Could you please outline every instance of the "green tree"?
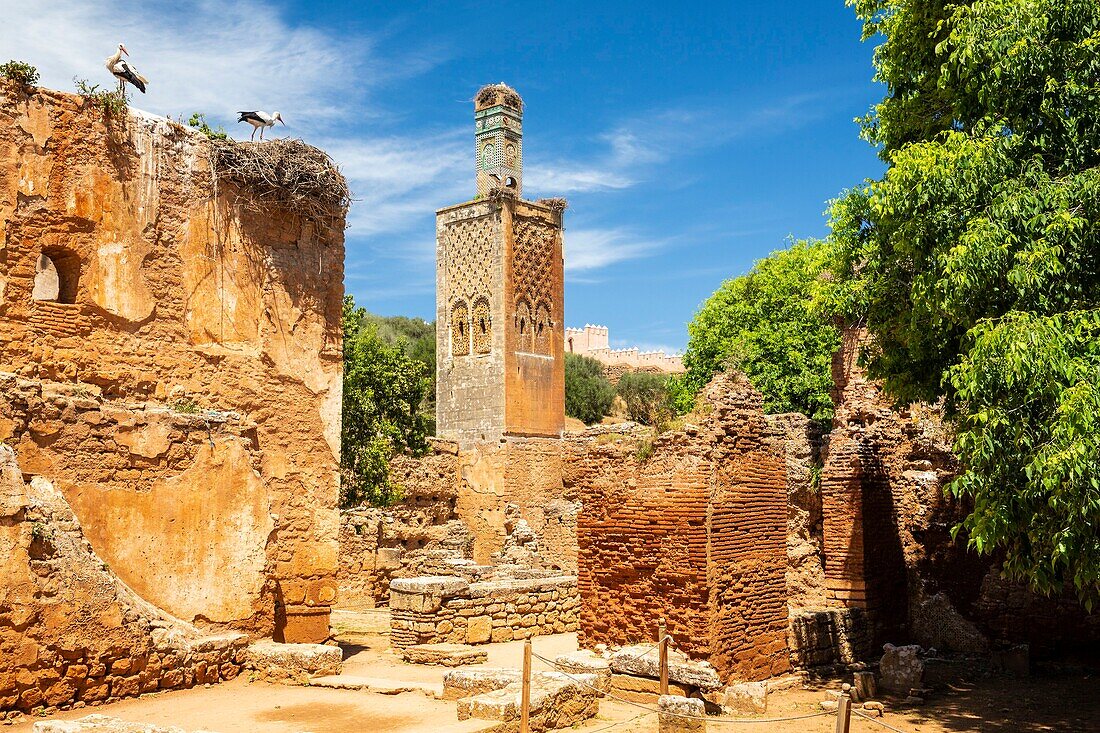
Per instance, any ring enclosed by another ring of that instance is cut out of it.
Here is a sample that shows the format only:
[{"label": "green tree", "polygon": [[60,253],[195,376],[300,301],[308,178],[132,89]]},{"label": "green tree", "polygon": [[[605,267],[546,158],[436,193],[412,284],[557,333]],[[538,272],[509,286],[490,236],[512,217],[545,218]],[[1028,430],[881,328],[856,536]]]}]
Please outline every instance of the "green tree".
[{"label": "green tree", "polygon": [[[812,306],[815,284],[823,269],[828,250],[819,242],[798,242],[757,262],[749,274],[726,281],[701,307],[688,327],[689,341],[684,360],[687,370],[684,385],[696,393],[719,371],[732,367],[744,372],[764,397],[765,410],[770,413],[798,411],[819,419],[831,418],[831,357],[839,345],[837,329],[817,314]],[[681,407],[687,403],[679,397]]]},{"label": "green tree", "polygon": [[435,425],[436,338],[435,323],[403,316],[381,316],[365,312],[362,320],[363,324],[372,324],[376,327],[378,337],[388,344],[400,346],[411,359],[424,365],[430,383],[420,410],[428,421],[429,433],[435,435]]},{"label": "green tree", "polygon": [[879,148],[888,169],[882,178],[850,191],[832,205],[832,284],[824,287],[821,302],[834,312],[866,324],[873,338],[867,368],[900,401],[943,399],[958,421],[957,449],[964,470],[950,490],[973,501],[973,511],[962,525],[971,546],[982,552],[1004,551],[1004,570],[1040,591],[1059,591],[1069,579],[1090,609],[1100,594],[1100,456],[1095,427],[1100,419],[1100,357],[1097,350],[1100,283],[1100,7],[1094,0],[858,0],[852,3],[864,24],[864,37],[884,38],[875,55],[877,78],[887,84],[887,96],[862,123],[865,137]]},{"label": "green tree", "polygon": [[589,425],[597,423],[608,414],[616,391],[605,375],[602,364],[597,360],[574,353],[565,353],[565,411],[568,416],[578,419]]},{"label": "green tree", "polygon": [[342,447],[341,457],[342,477],[341,505],[347,507],[367,503],[378,506],[388,505],[400,498],[401,487],[390,481],[389,460],[395,451],[406,450],[417,456],[427,451],[428,422],[420,409],[430,384],[424,364],[409,357],[402,346],[386,343],[378,334],[377,326],[368,320],[364,309],[356,307],[352,296],[347,295],[343,304],[344,356]]},{"label": "green tree", "polygon": [[624,402],[628,418],[642,424],[662,427],[670,421],[674,414],[669,388],[670,376],[650,372],[632,371],[622,375],[616,387],[616,393]]}]

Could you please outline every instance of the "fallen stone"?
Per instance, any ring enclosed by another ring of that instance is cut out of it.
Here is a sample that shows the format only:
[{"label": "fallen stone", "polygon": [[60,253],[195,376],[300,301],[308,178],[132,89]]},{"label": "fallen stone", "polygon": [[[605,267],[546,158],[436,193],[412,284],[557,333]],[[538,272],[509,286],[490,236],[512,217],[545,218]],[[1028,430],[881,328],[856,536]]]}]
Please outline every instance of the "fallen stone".
[{"label": "fallen stone", "polygon": [[881,702],[869,701],[863,704],[863,709],[871,713],[876,717],[882,717],[884,714],[884,706]]},{"label": "fallen stone", "polygon": [[904,693],[913,688],[922,686],[924,667],[923,663],[919,657],[920,647],[916,645],[898,646],[886,643],[879,667],[881,680],[880,684],[883,689],[900,693]]},{"label": "fallen stone", "polygon": [[[682,653],[675,650],[669,650],[668,659],[668,680],[704,690],[710,690],[720,688],[722,684],[717,672],[709,662],[690,660]],[[660,673],[658,650],[651,646],[639,646],[624,647],[611,656],[610,667],[613,672],[653,678],[658,678]]]},{"label": "fallen stone", "polygon": [[[96,714],[72,721],[47,721],[35,723],[33,727],[34,733],[187,733],[182,729],[172,726],[158,726],[150,724],[129,722],[116,718]],[[193,733],[211,733],[208,731],[196,731]]]},{"label": "fallen stone", "polygon": [[1025,644],[1020,644],[1005,649],[993,651],[989,659],[994,670],[1004,672],[1014,676],[1025,677],[1030,674],[1030,663],[1029,646]]},{"label": "fallen stone", "polygon": [[[617,697],[633,702],[652,704],[656,703],[661,694],[659,680],[622,674],[610,674],[610,686],[612,693]],[[689,697],[698,689],[670,681],[669,686],[669,695]]]},{"label": "fallen stone", "polygon": [[768,682],[747,682],[729,685],[718,690],[708,691],[701,694],[703,699],[721,708],[722,714],[733,715],[747,713],[766,713],[767,706]]},{"label": "fallen stone", "polygon": [[416,645],[397,650],[404,661],[414,664],[433,665],[451,667],[485,663],[489,657],[484,649],[477,649],[468,645],[444,643]]},{"label": "fallen stone", "polygon": [[915,696],[908,696],[902,701],[906,705],[916,706],[920,706],[925,703],[925,699],[921,697]]},{"label": "fallen stone", "polygon": [[658,713],[659,733],[705,733],[706,729],[705,708],[704,701],[700,699],[669,695],[662,695],[658,701]]},{"label": "fallen stone", "polygon": [[[574,679],[559,672],[539,672],[532,675],[530,698],[530,729],[537,732],[570,727],[595,716],[599,708],[598,696],[594,686],[596,681],[594,675],[576,675]],[[504,724],[493,728],[495,733],[518,730],[522,701],[522,686],[517,674],[517,680],[499,689],[459,699],[457,709],[459,720],[476,719],[500,721]]]},{"label": "fallen stone", "polygon": [[853,700],[858,702],[868,700],[873,698],[877,695],[877,690],[873,672],[854,672],[853,679],[852,695]]},{"label": "fallen stone", "polygon": [[513,669],[483,668],[464,670],[455,670],[445,673],[443,681],[443,699],[452,700],[488,692],[500,689],[520,680],[520,671]]},{"label": "fallen stone", "polygon": [[342,664],[342,650],[338,647],[316,644],[286,644],[270,641],[258,641],[249,646],[245,653],[245,667],[255,672],[261,679],[307,685],[311,676],[338,675]]},{"label": "fallen stone", "polygon": [[819,705],[822,710],[829,712],[834,712],[838,709],[839,705],[838,701],[834,699],[824,700],[819,702]]},{"label": "fallen stone", "polygon": [[603,692],[609,691],[611,686],[611,674],[609,662],[599,655],[587,650],[582,650],[560,655],[554,659],[558,669],[569,674],[593,674],[597,681],[596,686]]}]

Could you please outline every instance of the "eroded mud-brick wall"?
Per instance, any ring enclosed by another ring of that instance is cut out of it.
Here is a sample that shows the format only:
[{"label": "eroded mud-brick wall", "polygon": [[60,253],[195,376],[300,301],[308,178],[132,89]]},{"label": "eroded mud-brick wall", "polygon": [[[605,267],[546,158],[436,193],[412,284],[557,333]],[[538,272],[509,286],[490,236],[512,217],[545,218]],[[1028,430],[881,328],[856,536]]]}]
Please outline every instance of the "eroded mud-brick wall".
[{"label": "eroded mud-brick wall", "polygon": [[763,416],[760,397],[741,375],[720,375],[704,391],[708,413],[697,426],[659,436],[649,449],[644,434],[585,434],[567,440],[563,467],[564,483],[576,493],[584,508],[578,519],[579,571],[578,586],[582,598],[581,633],[582,644],[642,642],[655,639],[658,620],[664,618],[678,645],[693,657],[711,660],[725,680],[761,680],[788,670],[786,590],[786,468],[782,449],[778,447]]},{"label": "eroded mud-brick wall", "polygon": [[38,475],[26,481],[9,446],[0,444],[0,554],[4,563],[0,597],[0,722],[21,712],[54,710],[78,704],[89,705],[148,692],[186,687],[234,677],[239,672],[247,637],[242,634],[209,635],[156,609],[125,586],[92,549],[67,501],[51,483]]},{"label": "eroded mud-brick wall", "polygon": [[457,517],[456,504],[459,491],[457,446],[439,442],[433,452],[421,458],[399,455],[390,461],[390,479],[402,488],[402,500],[389,508],[364,507],[341,511],[339,571],[339,605],[344,608],[373,608],[388,602],[390,579],[430,575],[447,575],[447,561],[472,557],[473,536],[466,524]]},{"label": "eroded mud-brick wall", "polygon": [[297,641],[320,641],[328,634],[327,609],[335,594],[340,389],[343,220],[316,222],[271,205],[261,212],[237,205],[246,192],[225,181],[213,186],[206,138],[164,119],[133,113],[106,123],[96,106],[71,95],[42,90],[0,97],[0,370],[23,380],[16,396],[9,378],[0,401],[0,438],[13,445],[22,471],[49,479],[72,505],[96,551],[126,583],[180,619]]},{"label": "eroded mud-brick wall", "polygon": [[1086,613],[1070,591],[1055,598],[1040,598],[1020,585],[1001,578],[995,558],[968,551],[963,533],[954,541],[949,532],[969,511],[966,504],[950,497],[944,490],[959,469],[951,449],[953,438],[940,409],[917,403],[898,410],[875,382],[867,378],[857,359],[868,338],[861,329],[848,329],[833,362],[836,413],[822,471],[822,501],[826,581],[832,605],[865,609],[874,638],[879,642],[912,640],[941,650],[980,651],[992,644],[1027,641],[1040,655],[1061,649],[1077,653],[1100,642],[1100,617]]}]

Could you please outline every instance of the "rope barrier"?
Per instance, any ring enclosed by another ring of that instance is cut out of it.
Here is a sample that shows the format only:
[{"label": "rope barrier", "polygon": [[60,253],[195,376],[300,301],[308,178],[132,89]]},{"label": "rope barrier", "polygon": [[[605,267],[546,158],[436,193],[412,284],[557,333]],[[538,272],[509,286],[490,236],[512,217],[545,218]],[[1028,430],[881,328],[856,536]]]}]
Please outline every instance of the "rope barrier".
[{"label": "rope barrier", "polygon": [[644,710],[651,714],[658,714],[694,720],[703,720],[709,723],[747,724],[784,722],[802,720],[832,714],[828,711],[823,711],[795,716],[776,718],[754,718],[750,719],[703,716],[704,717],[668,711],[661,711],[636,702],[617,697],[609,692],[605,692],[595,687],[565,671],[555,662],[532,651],[532,656],[550,666],[574,682],[612,700]]},{"label": "rope barrier", "polygon": [[868,720],[896,733],[909,733],[909,731],[902,730],[889,724],[884,721],[872,716],[870,716],[853,707],[850,711],[857,716]]}]

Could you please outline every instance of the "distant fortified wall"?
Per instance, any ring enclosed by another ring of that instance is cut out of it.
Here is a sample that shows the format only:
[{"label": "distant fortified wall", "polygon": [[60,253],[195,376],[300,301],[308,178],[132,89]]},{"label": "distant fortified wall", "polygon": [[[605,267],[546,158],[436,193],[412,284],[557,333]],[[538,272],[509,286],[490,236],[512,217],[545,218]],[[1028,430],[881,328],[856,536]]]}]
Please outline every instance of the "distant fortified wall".
[{"label": "distant fortified wall", "polygon": [[612,368],[618,367],[617,374],[621,375],[622,368],[670,373],[681,373],[685,371],[680,355],[668,355],[661,351],[642,351],[637,347],[618,349],[610,349],[609,330],[606,326],[587,324],[582,328],[565,328],[565,352],[591,357]]},{"label": "distant fortified wall", "polygon": [[[47,480],[70,507],[97,558],[141,598],[170,615],[213,631],[232,630],[289,641],[322,641],[328,637],[328,609],[335,595],[342,348],[343,215],[320,219],[272,203],[259,210],[243,204],[254,191],[211,176],[210,141],[192,130],[136,111],[106,119],[94,104],[73,95],[39,90],[0,96],[0,439],[12,447],[22,477]],[[0,658],[8,658],[8,631],[0,608]],[[6,575],[0,577],[0,599],[8,592]],[[68,639],[69,651],[82,648],[81,639]]]}]

